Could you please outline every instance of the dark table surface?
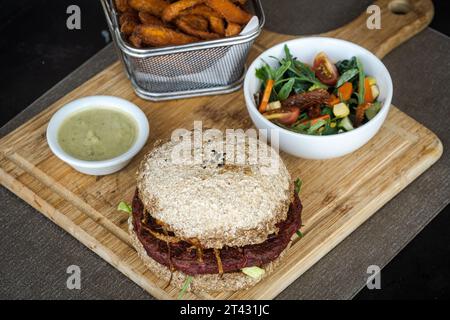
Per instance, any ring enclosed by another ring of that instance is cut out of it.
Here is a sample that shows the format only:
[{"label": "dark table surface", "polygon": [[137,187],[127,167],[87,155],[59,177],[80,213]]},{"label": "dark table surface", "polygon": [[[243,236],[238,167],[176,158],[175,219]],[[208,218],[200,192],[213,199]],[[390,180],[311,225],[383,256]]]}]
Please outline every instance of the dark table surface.
[{"label": "dark table surface", "polygon": [[[450,40],[444,35],[431,29],[427,29],[382,59],[393,76],[395,91],[393,104],[435,132],[443,142],[444,154],[436,164],[398,195],[282,293],[280,299],[319,298],[351,299],[359,292],[357,298],[449,298],[449,211],[439,213],[449,204],[450,158],[447,149],[450,143],[448,122],[450,100],[447,91],[450,78]],[[55,81],[74,69],[80,61],[91,57],[88,61],[0,129],[0,137],[6,134],[116,60],[113,48],[109,45],[92,57],[95,52],[105,45],[105,23],[98,4],[88,0],[72,1],[21,0],[1,3],[0,41],[2,49],[15,44],[12,49],[1,51],[0,103],[3,107],[1,119],[4,123],[22,109]],[[7,190],[0,187],[0,233],[2,237],[0,244],[0,298],[102,298],[127,299],[151,297],[127,278],[54,224]],[[343,1],[288,1],[264,0],[268,29],[291,34],[307,34],[324,32],[348,22],[365,9],[370,1],[351,0]],[[77,2],[82,10],[82,31],[65,31],[66,7]],[[367,267],[373,264],[382,267],[382,290],[361,290],[365,285]],[[66,289],[67,267],[73,264],[80,266],[82,271],[82,290],[70,290]]]}]

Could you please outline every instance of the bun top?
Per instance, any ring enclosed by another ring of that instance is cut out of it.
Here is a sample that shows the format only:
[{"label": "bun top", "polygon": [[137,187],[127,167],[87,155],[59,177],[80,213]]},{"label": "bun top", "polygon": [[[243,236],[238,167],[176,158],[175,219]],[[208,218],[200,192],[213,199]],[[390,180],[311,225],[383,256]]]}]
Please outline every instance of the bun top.
[{"label": "bun top", "polygon": [[[137,172],[137,185],[140,198],[148,212],[155,218],[161,221],[178,237],[184,240],[196,239],[205,248],[221,248],[225,246],[240,246],[264,242],[268,235],[278,231],[275,225],[286,218],[292,194],[292,185],[289,173],[277,152],[256,138],[246,135],[230,148],[226,138],[218,135],[211,137],[205,131],[200,133],[202,143],[191,142],[191,137],[196,136],[191,130],[181,141],[170,141],[156,147],[144,157]],[[255,147],[259,149],[258,160],[255,160]]]}]

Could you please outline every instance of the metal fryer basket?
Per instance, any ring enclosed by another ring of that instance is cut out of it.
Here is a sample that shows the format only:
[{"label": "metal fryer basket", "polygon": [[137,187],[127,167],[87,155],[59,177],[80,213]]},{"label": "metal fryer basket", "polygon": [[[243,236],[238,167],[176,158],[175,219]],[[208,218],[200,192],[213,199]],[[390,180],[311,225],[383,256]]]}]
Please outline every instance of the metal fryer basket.
[{"label": "metal fryer basket", "polygon": [[113,39],[128,76],[137,95],[145,99],[156,101],[232,92],[241,87],[245,73],[245,62],[249,52],[255,40],[261,32],[265,19],[260,0],[253,0],[249,2],[249,10],[259,18],[259,27],[252,33],[233,37],[195,43],[185,45],[160,48],[138,49],[129,45],[121,34],[118,19],[118,15],[111,0],[101,0]]}]

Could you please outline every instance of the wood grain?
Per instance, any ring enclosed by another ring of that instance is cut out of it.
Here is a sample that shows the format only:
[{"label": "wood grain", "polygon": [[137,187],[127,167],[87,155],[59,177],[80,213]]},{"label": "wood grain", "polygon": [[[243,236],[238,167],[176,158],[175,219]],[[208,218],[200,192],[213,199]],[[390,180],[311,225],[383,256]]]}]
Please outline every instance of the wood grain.
[{"label": "wood grain", "polygon": [[[370,14],[364,12],[357,18],[348,24],[339,28],[320,35],[351,41],[369,50],[379,57],[383,57],[392,50],[400,45],[428,26],[433,18],[434,12],[433,4],[431,0],[379,0],[372,3],[380,8],[381,18],[381,28],[370,30],[367,28],[366,21]],[[270,47],[280,42],[298,38],[298,35],[285,35],[270,31],[266,31],[256,40],[256,45],[262,48]],[[396,3],[409,3],[409,12],[406,14],[396,14],[392,10]]]},{"label": "wood grain", "polygon": [[[157,139],[167,138],[175,128],[191,128],[195,120],[202,120],[205,126],[220,128],[248,128],[252,124],[247,114],[241,92],[215,97],[206,97],[157,103],[142,100],[135,95],[119,63],[115,63],[26,123],[0,141],[0,182],[72,235],[155,297],[162,299],[174,299],[179,290],[165,284],[145,268],[130,245],[126,227],[127,215],[115,210],[119,201],[131,199],[135,186],[134,172],[143,154],[148,151]],[[331,161],[308,161],[281,154],[293,178],[300,175],[305,183],[302,192],[304,207],[304,238],[295,237],[286,257],[272,275],[250,290],[231,293],[188,293],[185,299],[266,299],[273,298],[353,231],[438,159],[442,152],[442,145],[436,136],[417,122],[393,107],[382,129],[365,147],[350,155]],[[52,155],[45,141],[46,126],[53,113],[66,103],[74,99],[93,94],[115,95],[129,100],[140,106],[150,120],[151,128],[150,138],[144,150],[122,171],[113,175],[97,178],[78,173]],[[367,36],[364,14],[348,25],[327,34],[354,41],[382,56],[426,26],[432,15],[431,1],[414,1],[413,10],[407,15],[391,17],[387,1],[378,1],[383,13],[383,21],[395,20],[390,30],[377,30],[377,35]],[[249,61],[253,59],[265,48],[291,37],[265,31],[250,54]]]}]

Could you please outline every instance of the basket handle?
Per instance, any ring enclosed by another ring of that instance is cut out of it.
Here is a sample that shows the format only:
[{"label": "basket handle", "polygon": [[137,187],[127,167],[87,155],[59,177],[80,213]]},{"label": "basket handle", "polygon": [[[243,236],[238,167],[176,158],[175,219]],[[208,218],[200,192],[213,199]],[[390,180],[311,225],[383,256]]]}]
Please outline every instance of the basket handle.
[{"label": "basket handle", "polygon": [[113,11],[113,9],[109,1],[110,0],[101,0],[102,5],[105,13],[105,16],[107,20],[108,25],[112,28],[113,26],[113,22],[111,18],[111,14]]}]

